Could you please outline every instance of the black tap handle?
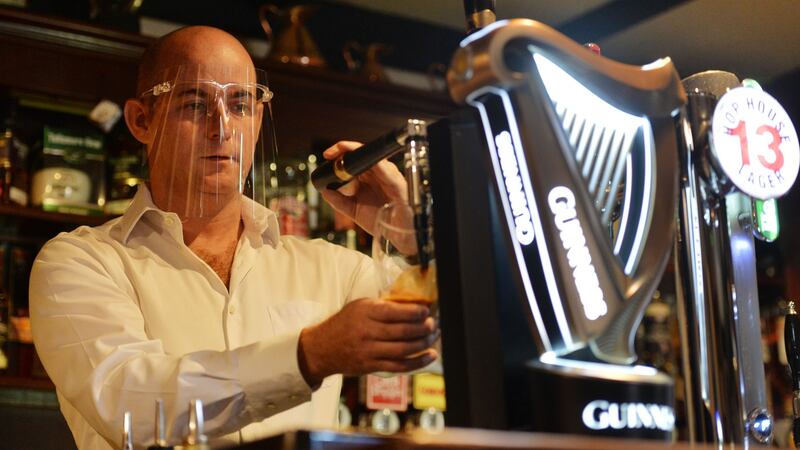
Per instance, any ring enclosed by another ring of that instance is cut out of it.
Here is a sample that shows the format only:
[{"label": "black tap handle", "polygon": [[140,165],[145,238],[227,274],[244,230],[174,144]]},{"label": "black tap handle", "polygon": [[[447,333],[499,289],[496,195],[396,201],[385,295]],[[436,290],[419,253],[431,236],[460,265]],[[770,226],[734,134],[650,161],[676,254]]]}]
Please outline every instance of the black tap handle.
[{"label": "black tap handle", "polygon": [[784,334],[784,341],[787,359],[791,373],[792,383],[792,397],[793,415],[792,432],[795,448],[800,448],[800,319],[796,311],[794,302],[790,301],[788,305],[788,311],[785,317]]},{"label": "black tap handle", "polygon": [[795,444],[795,448],[800,448],[800,418],[796,417],[793,420],[792,427],[793,439]]},{"label": "black tap handle", "polygon": [[329,189],[337,189],[382,160],[403,149],[408,132],[408,128],[404,126],[388,133],[364,145],[355,151],[346,153],[335,159],[326,161],[318,166],[311,174],[311,181],[318,190]]},{"label": "black tap handle", "polygon": [[800,390],[800,316],[796,313],[794,302],[789,301],[789,310],[785,318],[784,337],[786,354],[792,377],[792,387],[793,391]]}]

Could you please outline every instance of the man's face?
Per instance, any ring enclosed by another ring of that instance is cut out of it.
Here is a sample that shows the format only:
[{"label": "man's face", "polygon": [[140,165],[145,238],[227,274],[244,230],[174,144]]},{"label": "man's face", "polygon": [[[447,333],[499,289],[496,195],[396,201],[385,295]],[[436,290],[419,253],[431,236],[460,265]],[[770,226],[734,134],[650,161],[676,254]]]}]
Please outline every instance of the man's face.
[{"label": "man's face", "polygon": [[183,206],[188,214],[196,214],[195,208],[214,200],[227,201],[232,194],[240,193],[252,165],[254,152],[262,125],[265,92],[260,84],[252,65],[232,65],[214,67],[188,66],[174,69],[164,81],[169,83],[156,88],[147,99],[150,103],[152,139],[148,146],[151,186],[162,191],[168,202]]}]

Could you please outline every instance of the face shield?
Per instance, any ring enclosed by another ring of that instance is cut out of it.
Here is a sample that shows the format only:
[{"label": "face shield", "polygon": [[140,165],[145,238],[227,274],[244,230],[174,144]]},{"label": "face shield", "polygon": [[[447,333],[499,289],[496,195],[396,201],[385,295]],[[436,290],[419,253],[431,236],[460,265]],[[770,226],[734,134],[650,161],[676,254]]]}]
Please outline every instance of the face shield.
[{"label": "face shield", "polygon": [[196,65],[170,68],[157,75],[153,86],[140,93],[140,99],[149,113],[149,120],[146,143],[149,168],[149,185],[154,202],[163,210],[174,212],[184,219],[208,217],[243,194],[262,205],[268,205],[268,193],[271,189],[269,173],[271,164],[275,163],[277,150],[272,124],[270,102],[273,95],[267,84],[265,72],[251,67],[221,67]]}]

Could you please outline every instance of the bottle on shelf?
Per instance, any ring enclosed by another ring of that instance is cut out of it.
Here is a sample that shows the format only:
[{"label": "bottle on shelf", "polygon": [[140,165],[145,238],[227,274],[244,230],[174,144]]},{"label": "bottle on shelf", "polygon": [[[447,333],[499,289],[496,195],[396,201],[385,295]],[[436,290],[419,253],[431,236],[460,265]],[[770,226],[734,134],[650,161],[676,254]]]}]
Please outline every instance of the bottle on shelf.
[{"label": "bottle on shelf", "polygon": [[640,363],[654,367],[671,375],[675,372],[677,359],[672,340],[672,330],[675,325],[675,316],[674,299],[671,294],[664,294],[658,289],[653,295],[652,299],[646,310],[640,326],[637,332],[637,353],[639,357]]},{"label": "bottle on shelf", "polygon": [[269,195],[269,206],[278,216],[281,234],[309,238],[309,221],[307,195],[307,183],[308,173],[306,163],[295,159],[287,159],[270,165],[271,181],[271,191]]},{"label": "bottle on shelf", "polygon": [[105,207],[105,213],[111,215],[122,215],[131,202],[139,185],[143,183],[147,176],[146,171],[147,166],[144,162],[142,147],[140,143],[134,139],[124,124],[120,121],[111,131],[107,139],[108,161],[108,185]]},{"label": "bottle on shelf", "polygon": [[24,206],[28,205],[28,161],[29,147],[18,131],[17,122],[17,106],[15,101],[11,99],[2,100],[2,105],[0,113],[2,118],[2,125],[0,129],[0,203],[12,203]]},{"label": "bottle on shelf", "polygon": [[13,135],[11,129],[6,129],[0,136],[0,200],[3,203],[9,203],[10,199],[10,194],[12,175],[11,155],[13,147],[12,143]]},{"label": "bottle on shelf", "polygon": [[9,354],[8,341],[11,324],[10,321],[12,305],[7,290],[5,279],[5,266],[7,247],[4,243],[0,243],[0,374],[7,374],[9,366],[8,352]]},{"label": "bottle on shelf", "polygon": [[[307,201],[307,209],[309,237],[317,237],[322,224],[320,215],[321,211],[321,203],[324,203],[318,190],[313,185],[311,181],[310,176],[306,176],[305,188]],[[310,153],[306,160],[307,175],[314,171],[318,164],[318,159],[316,155]]]}]

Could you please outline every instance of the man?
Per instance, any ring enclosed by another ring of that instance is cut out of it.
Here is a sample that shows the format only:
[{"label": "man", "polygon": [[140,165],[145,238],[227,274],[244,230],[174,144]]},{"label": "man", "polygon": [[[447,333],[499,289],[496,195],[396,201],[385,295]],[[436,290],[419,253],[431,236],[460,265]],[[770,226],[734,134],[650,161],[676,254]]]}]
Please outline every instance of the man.
[{"label": "man", "polygon": [[[375,293],[371,261],[363,255],[319,241],[308,242],[279,236],[275,214],[242,195],[242,175],[249,172],[260,121],[271,93],[256,82],[252,60],[236,39],[219,29],[191,26],[167,35],[146,52],[140,67],[137,98],[125,103],[125,119],[133,135],[146,146],[151,176],[147,187],[141,187],[125,215],[96,228],[83,227],[52,239],[39,254],[32,269],[30,294],[34,339],[43,364],[56,385],[61,408],[80,449],[106,449],[119,445],[124,411],[131,411],[136,447],[151,445],[155,402],[164,399],[169,442],[177,445],[185,432],[188,402],[196,398],[204,401],[206,433],[214,446],[252,440],[289,428],[334,426],[342,374],[362,374],[377,371],[405,372],[427,365],[437,357],[431,346],[436,337],[434,321],[424,305],[390,303],[373,298]],[[378,207],[386,202],[405,201],[404,179],[392,165],[384,161],[359,179],[349,192],[325,192],[326,199],[370,231]],[[343,141],[325,152],[326,159],[356,148],[359,144]]]}]

